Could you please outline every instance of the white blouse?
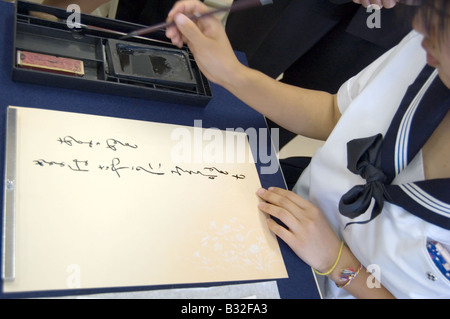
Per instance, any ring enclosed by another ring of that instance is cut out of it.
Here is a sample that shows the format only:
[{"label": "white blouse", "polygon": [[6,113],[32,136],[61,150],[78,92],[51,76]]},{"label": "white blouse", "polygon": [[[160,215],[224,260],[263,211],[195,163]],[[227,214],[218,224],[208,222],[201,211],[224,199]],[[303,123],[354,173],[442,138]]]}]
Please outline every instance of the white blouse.
[{"label": "white blouse", "polygon": [[[355,185],[365,184],[365,179],[347,170],[347,143],[353,139],[371,136],[380,133],[385,135],[409,85],[411,85],[426,64],[426,55],[421,46],[422,36],[412,31],[399,45],[392,49],[342,86],[338,93],[338,102],[342,117],[324,145],[315,154],[310,165],[301,176],[294,191],[320,208],[335,231],[367,269],[374,271],[373,275],[397,298],[450,298],[450,282],[439,270],[429,256],[426,245],[429,240],[434,240],[450,248],[450,231],[431,224],[409,213],[400,207],[386,202],[380,215],[367,224],[354,224],[344,228],[349,222],[369,220],[372,207],[356,220],[351,220],[340,214],[338,207],[341,197]],[[393,184],[424,180],[423,160],[420,152],[403,172],[398,175]],[[339,289],[325,277],[317,277],[323,298],[341,298],[350,297],[344,289]]]}]

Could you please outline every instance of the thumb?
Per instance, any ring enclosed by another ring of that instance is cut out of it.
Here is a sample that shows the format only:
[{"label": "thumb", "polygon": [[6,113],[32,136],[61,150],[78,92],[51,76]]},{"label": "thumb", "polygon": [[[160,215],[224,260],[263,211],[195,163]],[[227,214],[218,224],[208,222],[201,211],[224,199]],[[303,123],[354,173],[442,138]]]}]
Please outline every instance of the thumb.
[{"label": "thumb", "polygon": [[183,14],[180,13],[175,16],[174,21],[177,26],[177,27],[182,34],[187,40],[188,42],[192,43],[196,43],[201,40],[205,37],[201,31],[193,21]]}]

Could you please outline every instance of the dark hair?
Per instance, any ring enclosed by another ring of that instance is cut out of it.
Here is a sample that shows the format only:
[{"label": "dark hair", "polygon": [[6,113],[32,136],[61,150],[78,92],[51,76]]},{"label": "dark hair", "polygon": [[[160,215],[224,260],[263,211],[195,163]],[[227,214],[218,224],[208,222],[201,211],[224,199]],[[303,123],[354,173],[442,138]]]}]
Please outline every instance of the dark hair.
[{"label": "dark hair", "polygon": [[430,31],[436,26],[436,31],[438,36],[442,38],[446,36],[450,32],[449,28],[450,20],[450,1],[446,0],[422,0],[419,8],[417,13],[420,20],[426,30]]}]

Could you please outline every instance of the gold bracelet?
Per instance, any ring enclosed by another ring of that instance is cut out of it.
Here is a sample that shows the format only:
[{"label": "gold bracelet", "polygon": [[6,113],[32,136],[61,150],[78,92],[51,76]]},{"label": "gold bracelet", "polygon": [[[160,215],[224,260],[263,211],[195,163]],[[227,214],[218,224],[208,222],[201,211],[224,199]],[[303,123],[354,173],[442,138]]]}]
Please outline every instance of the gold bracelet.
[{"label": "gold bracelet", "polygon": [[336,267],[339,261],[343,250],[344,244],[344,243],[342,240],[339,251],[338,256],[334,264],[331,269],[327,272],[323,273],[320,272],[315,269],[314,268],[314,272],[318,275],[322,276],[326,276],[332,273]]}]

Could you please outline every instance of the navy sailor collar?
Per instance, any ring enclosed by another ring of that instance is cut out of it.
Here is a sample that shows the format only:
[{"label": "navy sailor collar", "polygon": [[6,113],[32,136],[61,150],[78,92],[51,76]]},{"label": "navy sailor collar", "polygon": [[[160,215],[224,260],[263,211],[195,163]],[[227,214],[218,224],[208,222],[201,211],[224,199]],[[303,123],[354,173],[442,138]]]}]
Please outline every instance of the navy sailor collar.
[{"label": "navy sailor collar", "polygon": [[419,181],[400,185],[391,185],[392,181],[403,171],[422,148],[446,115],[450,107],[450,90],[441,82],[436,69],[426,66],[408,89],[397,111],[385,136],[378,134],[371,137],[353,140],[347,144],[348,164],[348,169],[354,173],[362,176],[366,181],[366,185],[358,185],[354,187],[342,197],[339,206],[340,211],[344,216],[354,219],[365,213],[374,199],[375,203],[370,220],[350,223],[346,226],[356,223],[363,224],[371,221],[380,214],[386,201],[402,207],[409,212],[422,219],[446,229],[450,229],[450,179],[439,179]]}]

